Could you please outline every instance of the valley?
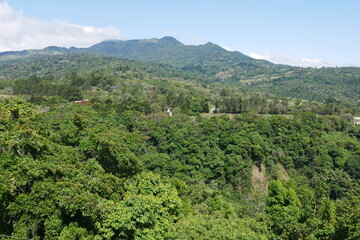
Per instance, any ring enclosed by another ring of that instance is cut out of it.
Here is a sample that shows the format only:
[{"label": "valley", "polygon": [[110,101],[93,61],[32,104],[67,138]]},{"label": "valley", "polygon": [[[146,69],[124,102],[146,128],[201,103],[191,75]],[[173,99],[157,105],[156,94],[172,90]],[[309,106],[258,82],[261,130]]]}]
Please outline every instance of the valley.
[{"label": "valley", "polygon": [[0,239],[231,239],[257,240],[262,239],[357,239],[360,235],[360,124],[354,124],[360,114],[360,67],[306,68],[275,64],[264,60],[257,60],[238,52],[230,52],[213,43],[201,45],[186,45],[171,37],[157,39],[104,41],[87,48],[48,47],[41,50],[29,50],[0,53]]}]

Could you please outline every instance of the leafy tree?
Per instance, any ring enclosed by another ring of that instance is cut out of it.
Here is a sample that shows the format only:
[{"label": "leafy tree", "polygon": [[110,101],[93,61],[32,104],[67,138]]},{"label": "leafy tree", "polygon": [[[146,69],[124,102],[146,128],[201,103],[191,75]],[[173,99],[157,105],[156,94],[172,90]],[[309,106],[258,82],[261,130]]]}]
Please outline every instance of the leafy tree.
[{"label": "leafy tree", "polygon": [[275,181],[270,181],[268,196],[266,206],[266,212],[269,220],[269,224],[271,232],[276,235],[283,238],[290,239],[294,239],[298,238],[298,223],[300,216],[300,210],[301,204],[298,197],[296,193],[293,189],[289,187],[285,187],[281,181]]},{"label": "leafy tree", "polygon": [[110,201],[102,206],[102,223],[100,229],[102,236],[106,239],[173,239],[173,232],[174,224],[179,218],[181,204],[181,200],[177,195],[177,191],[167,182],[163,180],[157,175],[148,172],[144,172],[125,182],[125,194],[123,200],[119,202],[114,202]]}]

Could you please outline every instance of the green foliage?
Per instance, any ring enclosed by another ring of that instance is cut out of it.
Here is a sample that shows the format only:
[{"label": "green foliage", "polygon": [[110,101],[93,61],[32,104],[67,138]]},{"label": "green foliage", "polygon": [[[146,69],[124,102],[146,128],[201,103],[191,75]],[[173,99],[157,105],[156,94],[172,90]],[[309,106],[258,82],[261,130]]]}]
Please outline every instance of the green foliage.
[{"label": "green foliage", "polygon": [[7,99],[0,99],[0,124],[1,130],[6,130],[2,128],[6,127],[4,126],[10,125],[15,121],[20,121],[22,122],[27,120],[33,116],[34,115],[34,111],[27,102],[20,98],[17,98],[11,101]]},{"label": "green foliage", "polygon": [[173,223],[179,218],[181,203],[176,191],[169,183],[163,182],[159,176],[148,172],[144,172],[129,180],[125,185],[125,194],[122,202],[110,202],[102,206],[103,218],[103,222],[100,231],[106,239],[172,239],[173,237]]},{"label": "green foliage", "polygon": [[[286,98],[290,97],[309,100],[323,101],[323,103],[315,106],[311,103],[302,102],[295,107],[300,106],[309,110],[328,115],[344,112],[349,113],[359,112],[358,104],[359,92],[359,68],[352,67],[334,68],[303,68],[278,65],[262,60],[253,59],[238,52],[230,52],[212,43],[196,46],[185,45],[170,36],[159,39],[120,41],[105,41],[85,49],[45,48],[47,49],[8,53],[0,57],[0,67],[1,77],[5,79],[23,78],[36,75],[41,76],[55,75],[66,80],[73,86],[88,88],[96,86],[110,90],[114,84],[115,76],[121,72],[126,79],[131,76],[143,80],[147,79],[151,74],[160,77],[180,78],[188,81],[192,79],[203,84],[218,83],[247,89],[275,94],[285,98],[279,102],[274,102],[267,111],[273,114],[285,113],[287,107],[294,107]],[[236,98],[224,100],[231,101],[230,108],[224,109],[225,112],[245,111],[243,107],[237,108],[247,102]],[[92,75],[91,79],[85,79],[73,72]],[[108,72],[111,77],[103,77],[96,74],[103,71]],[[134,75],[130,74],[134,67],[143,71]],[[116,59],[123,58],[147,62],[152,64]],[[55,85],[42,85],[54,92]],[[5,88],[8,83],[0,82],[0,88]]]},{"label": "green foliage", "polygon": [[138,40],[126,41],[105,41],[91,47],[86,51],[115,56],[121,58],[125,58],[148,62],[165,63],[176,67],[188,72],[192,72],[198,74],[204,74],[210,76],[214,76],[218,73],[223,72],[226,76],[226,70],[232,69],[232,71],[240,72],[261,70],[272,67],[274,65],[264,60],[256,60],[238,52],[230,52],[213,43],[208,43],[204,45],[196,46],[190,46],[184,45],[172,37],[165,37],[161,39]]},{"label": "green foliage", "polygon": [[266,228],[263,223],[257,222],[251,219],[237,219],[219,218],[215,216],[203,215],[196,215],[180,221],[175,225],[176,229],[175,235],[175,239],[199,239],[203,240],[218,239],[226,239],[233,240],[237,239],[246,240],[255,240],[259,239],[263,240],[268,239],[268,233]]},{"label": "green foliage", "polygon": [[333,114],[339,110],[338,107],[339,101],[346,101],[355,103],[359,97],[359,82],[360,72],[359,68],[351,67],[344,67],[342,68],[323,68],[319,69],[307,68],[293,68],[293,71],[280,77],[278,77],[271,81],[259,81],[251,83],[252,87],[275,94],[280,96],[293,97],[310,100],[323,100],[326,104],[322,110],[322,114]]},{"label": "green foliage", "polygon": [[34,96],[58,96],[68,100],[77,100],[82,98],[82,95],[80,89],[68,85],[60,84],[55,84],[51,82],[52,77],[42,78],[34,77],[29,78],[31,79],[22,80],[18,80],[14,82],[13,93],[19,95],[25,95],[23,94]]},{"label": "green foliage", "polygon": [[[22,95],[29,101],[19,98],[0,99],[0,233],[13,237],[41,239],[357,239],[359,235],[359,181],[360,132],[358,126],[351,124],[353,114],[360,109],[356,106],[357,68],[318,69],[304,69],[273,65],[264,61],[257,61],[237,53],[230,53],[213,44],[198,46],[185,46],[170,37],[158,40],[129,42],[105,42],[90,48],[94,51],[125,55],[124,48],[132,48],[131,57],[148,61],[170,63],[151,64],[72,52],[77,50],[50,48],[45,50],[38,56],[29,56],[0,64],[1,79],[17,79],[0,82],[1,93]],[[252,88],[277,93],[281,84],[286,91],[280,97],[247,91]],[[292,99],[287,96],[324,100],[320,102]],[[88,102],[78,105],[72,101],[88,98]],[[304,79],[309,87],[303,88],[298,83]],[[49,56],[55,51],[64,52],[63,55]],[[208,113],[215,106],[220,113]],[[237,81],[254,85],[242,87]],[[323,84],[332,86],[322,91]],[[346,94],[348,86],[352,88],[350,94]],[[308,94],[315,89],[318,95]],[[295,89],[289,89],[289,84],[294,84]],[[338,78],[347,86],[337,83]],[[177,54],[168,54],[169,49]],[[165,113],[170,108],[172,115]]]},{"label": "green foliage", "polygon": [[355,189],[347,194],[346,198],[342,199],[337,206],[337,212],[336,219],[337,223],[336,230],[336,239],[356,239],[360,237],[360,206],[359,193],[359,189]]},{"label": "green foliage", "polygon": [[269,185],[269,194],[267,200],[266,212],[269,217],[269,224],[271,232],[283,238],[293,239],[298,238],[297,233],[296,224],[300,217],[300,202],[298,197],[294,189],[284,187],[280,181],[272,181]]},{"label": "green foliage", "polygon": [[[291,118],[276,116],[271,117],[254,114],[243,114],[231,119],[227,117],[197,118],[182,114],[176,114],[171,117],[161,113],[147,114],[131,110],[117,112],[115,101],[92,101],[87,105],[66,104],[57,106],[53,104],[50,110],[40,113],[26,101],[19,99],[2,100],[1,108],[0,177],[0,231],[6,235],[25,238],[94,239],[179,239],[183,238],[206,239],[266,239],[280,237],[284,239],[349,239],[358,235],[358,224],[356,192],[359,182],[354,167],[360,148],[356,132],[356,126],[348,125],[341,118],[321,117],[311,113],[300,113]],[[266,201],[265,190],[260,189],[253,193],[254,184],[253,165],[264,167],[263,182],[280,177],[277,166],[282,165],[294,181],[287,182],[275,180],[270,182]]]},{"label": "green foliage", "polygon": [[[115,129],[110,129],[107,131],[102,132],[97,135],[96,144],[94,151],[96,152],[96,158],[106,171],[110,172],[117,176],[124,177],[133,175],[141,169],[141,163],[137,156],[134,154],[135,150],[140,152],[140,149],[135,148],[141,146],[141,138],[135,134],[129,133],[124,131],[120,131]],[[91,151],[91,149],[87,149],[84,151]]]}]

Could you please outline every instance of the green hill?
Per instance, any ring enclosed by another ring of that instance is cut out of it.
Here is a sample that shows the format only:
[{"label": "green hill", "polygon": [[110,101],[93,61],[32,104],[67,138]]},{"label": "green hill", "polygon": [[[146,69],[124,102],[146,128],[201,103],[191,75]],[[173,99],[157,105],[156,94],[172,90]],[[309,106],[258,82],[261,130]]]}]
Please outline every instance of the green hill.
[{"label": "green hill", "polygon": [[[307,100],[326,101],[330,99],[355,105],[359,105],[360,93],[360,68],[304,68],[273,64],[267,61],[253,59],[239,52],[228,51],[215,44],[211,43],[197,46],[185,45],[172,37],[165,37],[160,39],[130,40],[126,41],[112,40],[102,42],[87,48],[72,48],[50,47],[40,50],[26,50],[18,52],[8,52],[0,53],[0,79],[13,78],[34,75],[55,75],[63,71],[88,72],[97,71],[101,69],[113,69],[111,65],[117,63],[117,58],[139,61],[133,64],[140,66],[146,66],[153,69],[145,71],[154,71],[165,76],[177,76],[184,79],[191,79],[207,84],[212,83],[243,88],[248,91],[269,93],[284,97],[298,98]],[[66,55],[71,56],[68,60]],[[152,63],[147,65],[143,62]]]},{"label": "green hill", "polygon": [[[164,61],[122,59],[95,51],[52,47],[19,53],[3,53],[0,67],[0,239],[40,239],[238,239],[248,240],[301,239],[351,240],[360,237],[360,167],[360,125],[353,124],[353,114],[360,110],[354,97],[358,96],[358,68],[328,68],[320,69],[288,67],[251,59],[239,53],[228,52],[216,45],[186,46],[171,38],[149,40],[101,43],[97,47],[107,48],[108,54],[122,44],[133,44],[132,54],[140,54],[143,45],[143,57],[156,58],[156,50]],[[198,70],[185,67],[196,64],[202,65]],[[170,54],[165,62],[169,48],[180,52]]]},{"label": "green hill", "polygon": [[165,37],[160,39],[129,40],[127,41],[114,40],[104,41],[87,48],[77,49],[79,48],[71,48],[69,49],[57,47],[50,47],[40,50],[26,50],[18,52],[8,52],[0,53],[0,62],[6,62],[13,61],[39,55],[54,55],[76,53],[95,54],[115,56],[115,57],[154,63],[161,63],[168,64],[183,70],[196,73],[223,78],[227,78],[237,72],[252,72],[266,68],[274,67],[275,65],[269,62],[262,60],[257,60],[249,57],[239,52],[230,52],[213,43],[209,43],[197,46],[185,45],[172,37]]},{"label": "green hill", "polygon": [[125,58],[148,62],[160,63],[164,63],[172,65],[186,71],[191,71],[199,73],[203,73],[209,76],[213,76],[222,72],[229,71],[238,71],[252,69],[252,70],[261,68],[275,66],[271,63],[263,60],[255,60],[239,52],[230,52],[213,43],[209,43],[197,46],[185,45],[181,43],[174,38],[170,37],[165,37],[161,39],[136,40],[124,41],[104,41],[89,48],[88,50],[96,53],[112,55],[121,58]]}]

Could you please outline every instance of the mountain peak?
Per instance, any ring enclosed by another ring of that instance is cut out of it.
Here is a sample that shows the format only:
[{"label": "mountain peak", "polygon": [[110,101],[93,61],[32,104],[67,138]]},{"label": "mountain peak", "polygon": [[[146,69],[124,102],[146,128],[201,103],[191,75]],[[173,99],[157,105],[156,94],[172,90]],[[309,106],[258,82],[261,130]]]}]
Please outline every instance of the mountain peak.
[{"label": "mountain peak", "polygon": [[165,43],[171,43],[175,45],[176,43],[176,45],[179,44],[183,45],[182,43],[175,38],[170,36],[166,36],[162,38],[158,41]]},{"label": "mountain peak", "polygon": [[211,42],[208,42],[202,46],[212,47],[216,47],[221,48],[220,46]]}]

